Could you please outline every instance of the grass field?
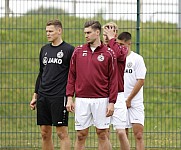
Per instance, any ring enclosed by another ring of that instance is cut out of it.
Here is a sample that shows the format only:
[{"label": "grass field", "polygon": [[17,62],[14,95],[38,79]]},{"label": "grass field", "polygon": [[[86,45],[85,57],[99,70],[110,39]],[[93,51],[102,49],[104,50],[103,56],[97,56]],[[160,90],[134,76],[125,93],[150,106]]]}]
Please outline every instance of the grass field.
[{"label": "grass field", "polygon": [[[33,15],[35,16],[29,15],[25,16],[12,18],[0,18],[0,34],[1,32],[0,41],[0,111],[0,150],[15,149],[29,149],[36,150],[40,149],[41,143],[41,139],[38,126],[36,126],[36,111],[30,111],[29,104],[34,90],[34,86],[38,71],[38,55],[41,46],[46,43],[45,28],[45,22],[51,18],[58,18],[62,20],[64,28],[64,33],[63,37],[68,42],[75,46],[84,43],[84,36],[82,31],[83,23],[88,19],[83,19],[65,15]],[[147,68],[147,73],[144,91],[145,115],[146,115],[144,135],[146,150],[155,150],[170,149],[181,150],[181,104],[180,100],[181,96],[181,69],[180,65],[181,55],[181,35],[180,30],[177,29],[175,24],[171,24],[158,22],[154,23],[148,22],[146,23],[141,23],[140,32],[140,53],[144,58]],[[123,21],[116,21],[120,28],[120,32],[125,30],[131,32],[133,36],[133,43],[136,42],[136,22],[127,21],[121,20]],[[89,136],[87,140],[87,150],[92,150],[96,149],[97,143],[97,138],[95,134],[94,128],[91,128]],[[75,135],[73,114],[70,114],[69,130],[72,141],[72,146],[75,139]],[[115,133],[111,133],[111,140],[114,149],[117,150],[119,146]],[[129,138],[133,150],[135,146],[132,133]],[[55,133],[54,135],[54,141],[56,149],[58,149],[59,144]],[[103,24],[108,21],[102,19],[100,16],[94,19],[97,19]],[[136,50],[136,44],[134,43],[132,49]]]}]

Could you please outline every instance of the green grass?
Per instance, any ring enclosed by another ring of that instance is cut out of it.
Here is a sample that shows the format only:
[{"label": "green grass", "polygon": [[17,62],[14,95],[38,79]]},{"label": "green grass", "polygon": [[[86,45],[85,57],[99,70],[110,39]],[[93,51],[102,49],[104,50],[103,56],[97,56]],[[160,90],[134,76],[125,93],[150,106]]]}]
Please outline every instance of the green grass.
[{"label": "green grass", "polygon": [[[29,15],[13,18],[0,18],[0,34],[1,32],[0,41],[0,100],[0,121],[0,149],[40,149],[41,143],[41,138],[39,128],[36,124],[36,111],[30,111],[29,104],[34,90],[34,86],[38,71],[38,57],[41,46],[47,43],[45,31],[45,25],[48,19],[58,18],[62,21],[64,29],[63,38],[68,42],[75,46],[84,43],[83,24],[87,19],[78,18],[74,16],[69,16],[64,14],[58,15]],[[148,150],[173,149],[181,149],[181,116],[180,112],[181,104],[180,100],[181,94],[181,69],[180,64],[181,56],[180,45],[181,43],[180,38],[181,32],[176,28],[176,24],[172,24],[157,22],[156,23],[149,22],[145,23],[141,23],[140,32],[140,53],[144,58],[147,69],[147,74],[144,89],[145,114],[146,116],[144,133],[145,143]],[[132,33],[133,39],[133,44],[132,49],[136,51],[136,29],[135,31],[136,23],[137,22],[120,20],[121,21],[115,21],[120,28],[119,32],[128,31]],[[86,143],[87,149],[94,150],[97,145],[97,137],[94,128],[91,128],[89,136]],[[74,121],[73,114],[70,114],[69,130],[72,141],[72,146],[75,141]],[[111,140],[114,150],[118,149],[119,145],[115,132],[112,129]],[[132,132],[129,138],[132,148],[135,148]],[[109,21],[104,20],[99,16],[92,18],[98,20],[103,24]],[[54,137],[55,147],[60,147],[54,130]]]}]

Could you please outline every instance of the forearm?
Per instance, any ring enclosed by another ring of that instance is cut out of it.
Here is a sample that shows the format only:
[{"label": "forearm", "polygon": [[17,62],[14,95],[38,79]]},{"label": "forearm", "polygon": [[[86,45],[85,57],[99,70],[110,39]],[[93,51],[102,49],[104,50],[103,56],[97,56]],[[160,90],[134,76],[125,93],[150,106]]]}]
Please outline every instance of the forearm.
[{"label": "forearm", "polygon": [[38,94],[36,93],[34,93],[32,97],[32,99],[37,99]]},{"label": "forearm", "polygon": [[117,64],[117,60],[115,59],[113,59],[111,63],[108,63],[113,65],[109,65],[109,71],[110,69],[109,74],[110,72],[109,77],[110,77],[109,80],[109,102],[112,103],[116,103],[117,96],[118,92],[118,85],[117,78],[118,80],[117,74],[118,76]]},{"label": "forearm", "polygon": [[129,96],[128,95],[127,101],[132,101],[132,100],[137,94],[141,88],[144,84],[144,79],[138,79],[138,80],[133,89]]},{"label": "forearm", "polygon": [[109,43],[110,48],[114,50],[113,51],[116,53],[117,57],[117,60],[122,62],[123,61],[125,60],[128,52],[128,48],[124,46],[120,46],[116,41],[114,38],[110,40]]}]

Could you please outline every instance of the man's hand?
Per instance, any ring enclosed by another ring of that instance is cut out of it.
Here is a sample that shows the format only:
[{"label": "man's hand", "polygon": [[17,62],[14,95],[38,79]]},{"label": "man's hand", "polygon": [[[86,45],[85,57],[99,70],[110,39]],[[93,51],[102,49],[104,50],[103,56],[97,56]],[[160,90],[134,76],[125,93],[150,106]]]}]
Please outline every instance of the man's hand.
[{"label": "man's hand", "polygon": [[75,106],[74,101],[73,103],[73,98],[69,96],[67,102],[66,108],[68,112],[74,112]]},{"label": "man's hand", "polygon": [[130,108],[131,106],[131,101],[130,100],[126,100],[126,104],[127,108]]},{"label": "man's hand", "polygon": [[36,103],[37,99],[33,98],[32,99],[30,103],[30,106],[31,110],[35,110],[36,106]]},{"label": "man's hand", "polygon": [[114,111],[114,103],[109,103],[107,108],[106,117],[109,117],[113,115]]},{"label": "man's hand", "polygon": [[109,40],[114,39],[112,38],[116,38],[117,34],[116,29],[115,31],[115,27],[111,26],[107,26],[104,28],[104,32],[107,36]]}]

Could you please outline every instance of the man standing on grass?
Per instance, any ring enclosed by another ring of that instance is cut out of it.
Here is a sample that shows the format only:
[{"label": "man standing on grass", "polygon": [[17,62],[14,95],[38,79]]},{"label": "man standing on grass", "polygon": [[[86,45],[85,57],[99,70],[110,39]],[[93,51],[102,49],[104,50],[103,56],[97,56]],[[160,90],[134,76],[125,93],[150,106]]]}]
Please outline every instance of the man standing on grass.
[{"label": "man standing on grass", "polygon": [[128,53],[128,48],[124,46],[120,46],[117,42],[118,28],[117,24],[113,22],[108,22],[110,23],[106,23],[103,27],[103,35],[104,43],[109,47],[114,50],[115,54],[117,58],[118,80],[117,78],[118,86],[118,94],[116,102],[114,106],[115,109],[113,114],[111,117],[111,124],[113,124],[113,128],[116,130],[120,144],[120,149],[123,150],[130,150],[130,147],[128,139],[126,135],[125,129],[126,127],[126,121],[127,109],[124,96],[124,79],[123,79],[127,53]]},{"label": "man standing on grass", "polygon": [[124,74],[124,93],[126,100],[126,105],[128,109],[127,116],[127,126],[126,131],[128,136],[128,128],[133,128],[134,135],[136,143],[136,150],[144,150],[143,130],[144,126],[144,117],[145,119],[144,113],[143,94],[143,87],[145,79],[146,73],[146,68],[143,57],[135,52],[131,51],[131,34],[128,32],[122,32],[118,37],[117,41],[120,45],[124,45],[128,47],[128,54],[126,58],[126,62]]},{"label": "man standing on grass", "polygon": [[40,64],[39,74],[36,81],[35,92],[30,103],[30,107],[33,109],[37,108],[37,123],[40,127],[42,139],[42,150],[53,150],[54,148],[52,140],[52,125],[56,127],[56,131],[58,136],[60,140],[60,144],[61,150],[70,150],[71,144],[68,134],[68,113],[66,109],[67,98],[66,95],[66,87],[70,62],[71,57],[74,49],[74,47],[62,40],[62,23],[58,20],[50,20],[46,25],[46,30],[47,38],[50,43],[45,45],[41,49],[39,58]]},{"label": "man standing on grass", "polygon": [[[93,125],[96,127],[96,131],[98,138],[98,150],[109,150],[109,141],[107,135],[107,130],[110,124],[110,117],[114,111],[114,104],[116,101],[118,91],[117,76],[117,61],[111,48],[109,48],[102,43],[100,39],[101,29],[101,24],[97,21],[87,21],[84,25],[84,32],[87,43],[83,45],[76,47],[74,52],[72,56],[67,85],[67,90],[66,92],[68,97],[67,108],[68,111],[73,112],[75,108],[75,129],[77,130],[75,146],[75,150],[85,150],[85,142],[88,135],[89,127]],[[73,97],[75,93],[75,105],[74,107]]]}]

